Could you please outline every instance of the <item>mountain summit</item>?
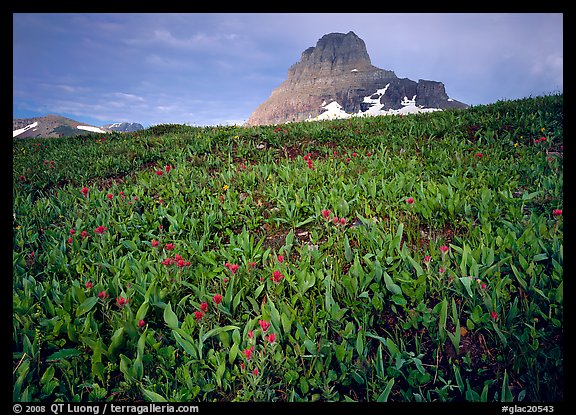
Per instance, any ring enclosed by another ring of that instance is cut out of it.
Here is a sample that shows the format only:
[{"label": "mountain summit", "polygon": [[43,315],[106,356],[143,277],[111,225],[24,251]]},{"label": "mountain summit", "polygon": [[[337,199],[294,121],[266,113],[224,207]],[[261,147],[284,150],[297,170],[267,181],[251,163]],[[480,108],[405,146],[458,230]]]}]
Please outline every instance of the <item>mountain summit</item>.
[{"label": "mountain summit", "polygon": [[310,47],[302,53],[300,61],[289,68],[287,79],[272,92],[271,96],[256,109],[247,121],[246,125],[278,124],[287,122],[343,117],[431,111],[452,108],[466,108],[468,105],[449,98],[441,82],[423,80],[415,81],[405,78],[398,78],[393,71],[381,69],[373,66],[366,48],[365,42],[351,31],[347,33],[329,33],[319,39],[315,47]]}]

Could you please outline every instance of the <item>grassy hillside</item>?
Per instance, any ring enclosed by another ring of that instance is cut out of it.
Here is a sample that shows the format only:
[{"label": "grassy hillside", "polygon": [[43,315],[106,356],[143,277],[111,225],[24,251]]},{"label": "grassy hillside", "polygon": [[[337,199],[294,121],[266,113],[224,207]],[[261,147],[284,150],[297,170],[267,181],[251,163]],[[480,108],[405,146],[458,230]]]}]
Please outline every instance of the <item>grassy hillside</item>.
[{"label": "grassy hillside", "polygon": [[13,139],[13,401],[144,401],[481,401],[554,402],[563,400],[563,95],[550,95],[444,112],[246,128],[160,125],[135,133],[92,134],[68,139]]}]

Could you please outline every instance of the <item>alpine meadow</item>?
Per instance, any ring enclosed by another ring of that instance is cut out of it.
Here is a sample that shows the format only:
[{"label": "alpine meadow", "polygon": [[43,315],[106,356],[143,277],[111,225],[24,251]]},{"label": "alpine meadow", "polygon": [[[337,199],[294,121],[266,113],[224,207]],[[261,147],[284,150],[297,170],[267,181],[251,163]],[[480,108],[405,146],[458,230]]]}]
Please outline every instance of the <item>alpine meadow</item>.
[{"label": "alpine meadow", "polygon": [[563,400],[563,94],[549,95],[421,114],[381,116],[255,126],[193,126],[162,123],[137,132],[90,133],[66,138],[13,138],[13,304],[12,337],[13,401],[22,402],[245,402],[355,401],[360,402],[559,402]]}]

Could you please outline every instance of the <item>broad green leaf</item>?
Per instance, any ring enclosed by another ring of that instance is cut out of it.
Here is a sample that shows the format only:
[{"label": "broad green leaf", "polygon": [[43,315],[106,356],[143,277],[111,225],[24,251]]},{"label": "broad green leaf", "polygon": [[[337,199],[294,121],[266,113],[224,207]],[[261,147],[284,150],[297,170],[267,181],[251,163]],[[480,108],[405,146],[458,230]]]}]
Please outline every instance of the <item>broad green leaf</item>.
[{"label": "broad green leaf", "polygon": [[508,383],[508,378],[507,371],[505,368],[504,375],[501,390],[500,402],[512,402],[513,400],[513,396],[510,390]]},{"label": "broad green leaf", "polygon": [[393,386],[395,381],[394,378],[393,378],[388,381],[386,386],[383,392],[381,393],[377,399],[377,402],[387,402],[388,398]]},{"label": "broad green leaf", "polygon": [[138,249],[136,245],[133,241],[129,240],[122,240],[122,243],[124,247],[131,251],[135,251]]},{"label": "broad green leaf", "polygon": [[167,401],[164,397],[157,393],[146,389],[142,388],[143,393],[147,400],[151,401],[152,402],[167,402]]},{"label": "broad green leaf", "polygon": [[209,331],[202,336],[201,337],[202,342],[204,342],[209,338],[216,335],[220,334],[221,332],[228,331],[236,329],[240,329],[239,328],[238,326],[230,325],[226,325],[228,326],[221,327],[217,327]]},{"label": "broad green leaf", "polygon": [[347,262],[351,262],[353,259],[353,255],[347,235],[344,235],[344,241],[343,239],[344,248],[345,260],[346,258]]},{"label": "broad green leaf", "polygon": [[473,293],[471,288],[471,284],[473,279],[473,277],[460,277],[459,280],[461,281],[465,288],[468,294],[472,299],[473,297]]},{"label": "broad green leaf", "polygon": [[179,328],[178,330],[174,329],[172,331],[174,337],[177,342],[184,350],[187,353],[193,358],[197,358],[197,353],[196,349],[194,345],[189,339],[185,339],[180,333],[181,333]]},{"label": "broad green leaf", "polygon": [[144,301],[146,302],[142,303],[137,312],[136,315],[135,319],[138,321],[143,320],[145,317],[149,307],[149,305],[148,301]]},{"label": "broad green leaf", "polygon": [[108,357],[111,358],[113,357],[115,353],[122,344],[123,339],[124,329],[123,327],[119,327],[114,333],[111,338],[111,342],[108,348]]},{"label": "broad green leaf", "polygon": [[163,315],[165,323],[167,324],[169,328],[175,329],[179,328],[179,324],[178,319],[176,315],[172,310],[170,302],[169,301],[167,305],[164,309],[164,311]]},{"label": "broad green leaf", "polygon": [[90,297],[86,299],[80,304],[76,310],[76,317],[78,317],[90,311],[98,302],[98,297],[94,296],[95,297]]},{"label": "broad green leaf", "polygon": [[391,338],[387,338],[386,341],[386,346],[389,352],[391,357],[395,359],[396,357],[401,356],[401,354],[397,346]]},{"label": "broad green leaf", "polygon": [[385,270],[383,274],[386,288],[392,293],[394,294],[401,295],[402,293],[401,287],[394,283],[392,279],[389,274],[388,274]]},{"label": "broad green leaf", "polygon": [[69,359],[69,358],[81,356],[85,354],[85,353],[77,349],[73,348],[66,348],[68,349],[63,349],[59,351],[52,354],[46,358],[46,361],[65,360]]}]

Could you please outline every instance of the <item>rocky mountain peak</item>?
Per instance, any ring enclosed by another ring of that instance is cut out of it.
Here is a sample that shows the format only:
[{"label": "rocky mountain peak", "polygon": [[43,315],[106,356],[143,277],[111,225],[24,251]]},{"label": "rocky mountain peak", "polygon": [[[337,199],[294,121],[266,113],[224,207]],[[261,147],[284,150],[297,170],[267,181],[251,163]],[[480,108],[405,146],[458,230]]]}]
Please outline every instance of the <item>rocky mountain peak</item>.
[{"label": "rocky mountain peak", "polygon": [[[246,125],[273,124],[314,119],[324,113],[328,104],[336,102],[345,115],[359,114],[374,115],[388,111],[402,110],[408,106],[412,106],[417,109],[428,109],[434,104],[434,110],[448,108],[463,108],[468,106],[449,98],[441,82],[420,80],[416,81],[398,78],[393,71],[381,69],[372,65],[364,41],[351,31],[347,33],[330,33],[323,36],[318,40],[316,46],[307,48],[302,54],[300,60],[289,68],[287,79],[273,91],[270,97],[255,110]],[[378,99],[373,98],[378,94]]]},{"label": "rocky mountain peak", "polygon": [[306,49],[302,54],[300,62],[293,67],[297,68],[304,67],[318,71],[348,70],[362,68],[371,67],[371,62],[364,41],[357,36],[354,32],[351,31],[346,34],[340,33],[332,33],[325,35],[319,39],[316,46]]}]

